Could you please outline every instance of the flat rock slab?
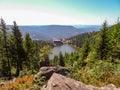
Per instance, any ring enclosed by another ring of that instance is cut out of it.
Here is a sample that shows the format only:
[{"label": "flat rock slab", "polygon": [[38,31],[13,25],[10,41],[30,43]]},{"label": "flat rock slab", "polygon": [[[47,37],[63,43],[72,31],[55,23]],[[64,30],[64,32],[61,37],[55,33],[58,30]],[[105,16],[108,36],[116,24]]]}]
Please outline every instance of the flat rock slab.
[{"label": "flat rock slab", "polygon": [[62,75],[54,73],[50,79],[48,81],[47,85],[42,88],[41,90],[120,90],[120,88],[116,88],[116,86],[112,84],[110,84],[104,87],[101,87],[101,88],[90,85],[87,85],[81,82],[77,81],[73,79],[68,78]]},{"label": "flat rock slab", "polygon": [[44,76],[46,81],[49,80],[53,73],[57,73],[65,76],[70,72],[67,68],[63,67],[41,67],[39,70],[38,74],[36,76],[37,79],[39,79],[43,76]]}]

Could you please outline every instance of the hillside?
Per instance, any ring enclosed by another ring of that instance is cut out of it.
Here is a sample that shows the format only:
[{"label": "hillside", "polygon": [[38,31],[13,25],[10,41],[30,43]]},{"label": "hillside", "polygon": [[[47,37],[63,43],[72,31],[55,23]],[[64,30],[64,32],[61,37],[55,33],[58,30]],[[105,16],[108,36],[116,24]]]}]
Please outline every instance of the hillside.
[{"label": "hillside", "polygon": [[88,32],[97,31],[101,28],[101,25],[74,25],[74,27],[80,29],[84,30],[84,32]]},{"label": "hillside", "polygon": [[87,32],[85,33],[79,34],[75,36],[69,38],[68,40],[70,40],[72,44],[80,48],[82,47],[82,45],[84,42],[86,38],[92,38],[90,37],[98,32]]},{"label": "hillside", "polygon": [[[72,36],[73,36],[86,32],[90,32],[89,29],[91,28],[86,27],[86,29],[84,26],[84,30],[82,27],[76,28],[72,26],[58,25],[47,25],[43,26],[20,26],[20,29],[23,34],[23,36],[26,32],[30,32],[31,36],[33,39],[46,40],[54,38],[68,38]],[[94,27],[90,26],[95,29],[91,29],[91,32],[93,30],[98,30],[98,28],[97,28],[93,26]]]},{"label": "hillside", "polygon": [[[57,39],[64,38],[69,38],[76,35],[86,32],[96,31],[99,30],[100,26],[89,25],[89,27],[86,25],[84,25],[84,27],[80,25],[79,26],[79,27],[67,25],[46,25],[40,26],[42,25],[34,26],[36,25],[33,25],[29,26],[19,26],[21,33],[22,31],[22,33],[24,37],[26,33],[29,32],[31,36],[32,39],[39,40],[49,40],[55,38],[59,38]],[[10,25],[9,28],[11,27]]]}]

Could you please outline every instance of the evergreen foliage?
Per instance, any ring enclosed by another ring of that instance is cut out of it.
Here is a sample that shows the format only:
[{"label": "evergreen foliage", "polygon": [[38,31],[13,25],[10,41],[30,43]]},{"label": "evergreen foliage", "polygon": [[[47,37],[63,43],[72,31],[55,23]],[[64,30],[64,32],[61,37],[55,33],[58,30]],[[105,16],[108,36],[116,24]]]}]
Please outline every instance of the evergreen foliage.
[{"label": "evergreen foliage", "polygon": [[82,47],[81,52],[81,59],[83,63],[83,66],[86,65],[85,59],[86,59],[89,54],[90,50],[90,48],[89,39],[86,39]]},{"label": "evergreen foliage", "polygon": [[85,39],[90,38],[95,34],[98,32],[88,32],[90,33],[85,33],[72,37],[67,40],[69,40],[73,43],[72,44],[80,48],[81,48],[83,43],[84,43]]},{"label": "evergreen foliage", "polygon": [[12,31],[8,32],[9,28],[8,29],[5,22],[2,18],[0,21],[0,77],[9,77],[17,75],[15,76],[20,76],[29,75],[35,73],[35,71],[38,71],[40,67],[53,65],[54,66],[62,66],[66,67],[71,70],[70,74],[68,76],[72,78],[83,82],[89,84],[95,85],[97,86],[101,86],[112,83],[118,86],[120,86],[120,24],[119,22],[116,24],[110,27],[107,26],[106,20],[103,24],[103,26],[100,31],[97,32],[87,33],[75,36],[68,40],[72,41],[72,45],[74,45],[80,48],[77,52],[69,54],[65,53],[64,57],[61,52],[60,52],[59,56],[55,56],[53,61],[50,61],[48,56],[51,52],[51,44],[50,42],[42,41],[32,40],[29,33],[26,33],[25,38],[23,38],[19,28],[15,21],[14,23],[13,21],[13,26],[11,27]]},{"label": "evergreen foliage", "polygon": [[18,26],[17,25],[15,21],[13,23],[12,30],[14,41],[14,46],[15,44],[14,49],[16,53],[16,59],[15,57],[16,61],[16,65],[17,63],[16,68],[17,68],[16,73],[17,77],[19,74],[20,70],[23,70],[23,62],[25,58],[24,55],[25,57],[25,53],[23,47],[23,42],[22,35],[20,31]]},{"label": "evergreen foliage", "polygon": [[51,47],[47,45],[48,46],[44,46],[44,47],[40,49],[40,53],[39,58],[40,56],[40,62],[39,60],[40,64],[40,67],[45,66],[49,66],[50,65],[49,56],[48,56],[51,52]]},{"label": "evergreen foliage", "polygon": [[[11,69],[10,60],[8,48],[9,48],[8,43],[7,33],[8,27],[7,29],[5,21],[1,18],[0,23],[0,28],[2,36],[1,39],[2,44],[1,47],[2,47],[1,50],[2,61],[1,62],[2,65],[0,66],[4,66],[2,68],[2,72],[3,76],[10,76],[11,78]],[[2,39],[2,37],[3,37],[3,38]],[[7,70],[7,71],[6,72],[6,70]]]},{"label": "evergreen foliage", "polygon": [[103,26],[99,34],[98,43],[97,41],[96,50],[96,58],[102,60],[108,59],[107,58],[108,52],[109,50],[109,45],[108,47],[109,43],[108,33],[107,35],[108,31],[107,23],[106,20],[103,24]]},{"label": "evergreen foliage", "polygon": [[[19,28],[15,21],[14,21],[12,26],[10,30],[10,28],[7,28],[7,26],[4,20],[2,18],[0,21],[0,77],[7,77],[11,78],[13,76],[19,76],[20,74],[20,72],[29,72],[33,73],[39,69],[40,67],[40,61],[41,59],[45,61],[45,65],[48,66],[50,64],[48,55],[51,50],[51,46],[50,48],[51,43],[50,42],[42,41],[32,40],[29,33],[26,33],[25,38],[23,38]],[[42,56],[43,55],[45,55],[41,58],[39,58],[40,52]],[[9,30],[11,31],[6,31]]]},{"label": "evergreen foliage", "polygon": [[34,63],[35,65],[37,64],[33,61],[37,61],[36,60],[34,56],[35,56],[35,51],[34,44],[31,38],[29,33],[26,33],[24,43],[24,48],[26,57],[25,61],[25,65],[26,65],[28,70],[34,69]]},{"label": "evergreen foliage", "polygon": [[61,66],[65,66],[64,59],[62,53],[60,51],[59,56],[59,65]]},{"label": "evergreen foliage", "polygon": [[[70,77],[88,84],[90,84],[98,86],[103,86],[112,83],[118,86],[120,86],[120,81],[119,83],[120,75],[120,71],[119,73],[120,67],[120,23],[118,23],[110,27],[107,27],[107,23],[106,20],[103,24],[103,26],[100,31],[96,32],[97,33],[91,34],[92,35],[88,38],[86,35],[86,40],[84,41],[80,51],[79,57],[76,62],[76,60],[74,60],[72,67],[71,64],[67,62],[65,63],[67,67],[71,69],[72,72],[69,75]],[[72,55],[68,55],[67,60],[66,58],[64,59],[70,62],[73,58],[76,55],[74,54]],[[79,41],[78,38],[75,42]],[[75,44],[76,46],[76,43],[72,43]],[[78,35],[78,36],[82,37],[79,35]]]}]

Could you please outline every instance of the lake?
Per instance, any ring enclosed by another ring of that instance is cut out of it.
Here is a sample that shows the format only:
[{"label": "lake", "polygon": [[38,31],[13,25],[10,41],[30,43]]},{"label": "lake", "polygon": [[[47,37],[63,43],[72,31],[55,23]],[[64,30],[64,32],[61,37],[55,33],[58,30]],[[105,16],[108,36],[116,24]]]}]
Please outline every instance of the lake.
[{"label": "lake", "polygon": [[66,54],[64,53],[69,53],[69,54],[76,51],[73,47],[67,44],[57,47],[54,47],[52,50],[52,52],[49,56],[50,60],[54,59],[54,56],[58,56],[60,52],[64,55]]}]

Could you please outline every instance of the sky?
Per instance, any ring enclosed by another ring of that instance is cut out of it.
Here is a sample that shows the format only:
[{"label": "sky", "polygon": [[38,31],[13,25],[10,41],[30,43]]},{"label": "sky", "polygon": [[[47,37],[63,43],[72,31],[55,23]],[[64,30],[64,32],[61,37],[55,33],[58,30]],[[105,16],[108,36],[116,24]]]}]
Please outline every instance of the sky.
[{"label": "sky", "polygon": [[117,20],[118,17],[120,17],[120,0],[0,0],[0,17],[2,17],[4,19],[7,24],[12,24],[14,20],[15,21],[20,25],[50,25],[54,24],[65,25],[101,25],[106,19],[109,25],[110,24],[114,24]]}]

